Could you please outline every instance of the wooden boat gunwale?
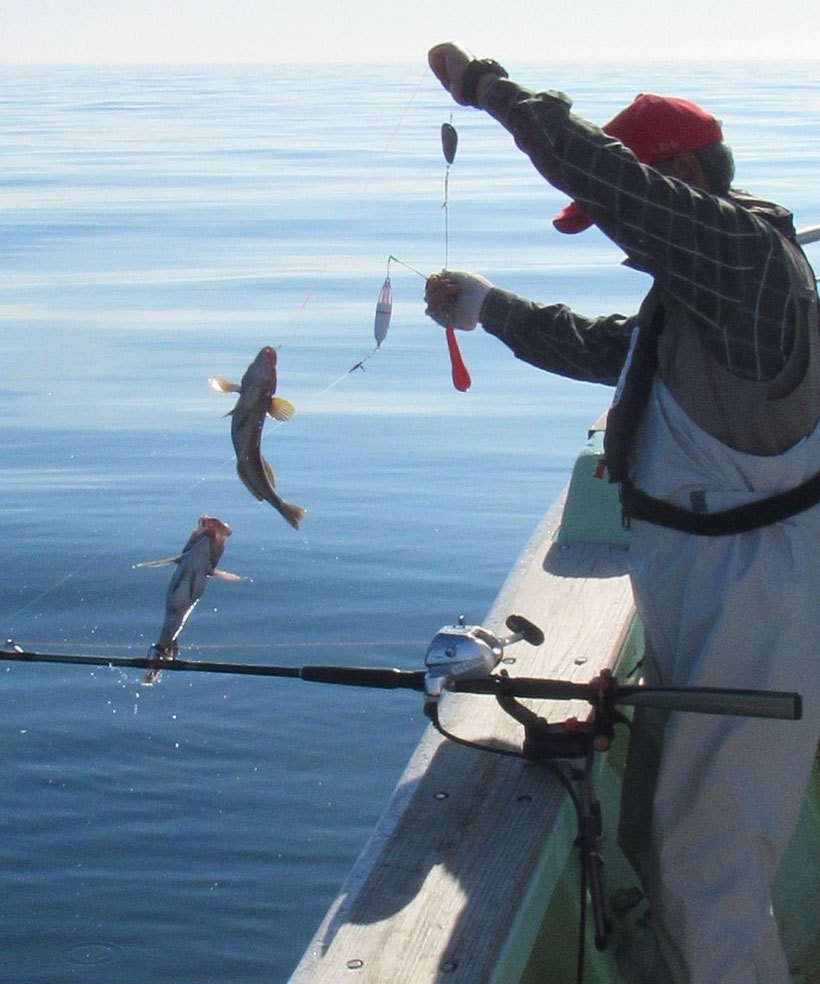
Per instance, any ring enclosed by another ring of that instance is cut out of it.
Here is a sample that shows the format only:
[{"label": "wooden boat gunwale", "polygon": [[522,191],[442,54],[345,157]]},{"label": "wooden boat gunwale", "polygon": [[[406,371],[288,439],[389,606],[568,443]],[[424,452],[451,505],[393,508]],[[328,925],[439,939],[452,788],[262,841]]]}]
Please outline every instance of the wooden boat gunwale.
[{"label": "wooden boat gunwale", "polygon": [[[290,984],[333,984],[345,980],[370,984],[565,984],[574,979],[579,911],[575,814],[559,782],[537,766],[454,746],[431,728],[425,732],[372,835],[290,979]],[[640,624],[634,613],[625,562],[626,537],[621,526],[615,487],[600,479],[604,418],[591,427],[588,442],[577,458],[570,483],[530,537],[483,623],[490,631],[503,635],[505,619],[513,610],[548,628],[545,643],[536,649],[517,643],[515,673],[585,682],[602,669],[629,670],[639,661],[643,643]],[[585,984],[645,984],[652,943],[638,882],[614,843],[619,777],[626,742],[617,743],[602,760],[599,779],[604,788],[608,870],[614,874],[612,891],[630,901],[606,953],[587,945]],[[803,964],[797,980],[810,984],[820,981],[820,780],[815,774],[792,847],[774,889],[791,929],[790,945]],[[521,736],[489,701],[479,713],[474,703],[461,716],[461,726],[474,736],[515,744]],[[544,701],[536,709],[550,720],[586,716],[586,705]]]},{"label": "wooden boat gunwale", "polygon": [[[556,882],[565,867],[575,814],[565,808],[565,790],[546,770],[453,746],[431,728],[425,733],[374,832],[291,979],[291,984],[335,982],[354,965],[358,981],[422,982],[446,975],[446,981],[514,981],[522,973],[543,912],[544,883]],[[541,648],[516,643],[515,672],[586,682],[603,668],[612,668],[624,650],[635,645],[634,612],[625,564],[626,537],[620,525],[615,488],[595,477],[602,452],[602,419],[591,428],[589,442],[576,463],[572,482],[538,526],[501,589],[483,625],[493,633],[504,633],[504,621],[513,609],[548,630]],[[467,698],[461,726],[469,738],[482,736],[520,747],[520,727],[486,699],[479,713],[475,698]],[[588,715],[588,706],[577,702],[542,702],[537,710],[550,718]],[[528,806],[519,820],[510,817],[509,801]],[[478,932],[489,921],[493,934]],[[429,843],[418,831],[431,831]]]}]

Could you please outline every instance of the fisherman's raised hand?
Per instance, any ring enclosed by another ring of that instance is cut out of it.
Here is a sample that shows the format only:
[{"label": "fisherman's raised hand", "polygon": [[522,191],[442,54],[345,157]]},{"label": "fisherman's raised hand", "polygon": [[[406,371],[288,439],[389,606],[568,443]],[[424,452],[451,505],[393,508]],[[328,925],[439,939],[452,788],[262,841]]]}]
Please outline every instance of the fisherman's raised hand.
[{"label": "fisherman's raised hand", "polygon": [[444,271],[429,277],[426,282],[425,299],[427,303],[426,314],[443,327],[451,326],[463,330],[471,330],[475,328],[479,320],[484,301],[493,284],[485,278],[475,274],[451,271]]},{"label": "fisherman's raised hand", "polygon": [[466,49],[452,42],[448,42],[434,46],[428,53],[428,63],[431,69],[443,86],[452,96],[454,100],[462,105],[467,105],[462,99],[462,78],[468,66],[475,56]]}]

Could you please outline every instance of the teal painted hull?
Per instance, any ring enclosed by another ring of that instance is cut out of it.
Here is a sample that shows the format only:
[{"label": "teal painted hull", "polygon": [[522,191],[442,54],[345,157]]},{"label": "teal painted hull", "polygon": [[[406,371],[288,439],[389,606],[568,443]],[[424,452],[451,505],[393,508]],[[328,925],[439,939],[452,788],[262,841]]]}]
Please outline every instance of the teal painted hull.
[{"label": "teal painted hull", "polygon": [[[615,926],[607,951],[598,952],[587,930],[584,984],[647,984],[654,952],[650,915],[630,868],[615,844],[618,804],[623,758],[619,748],[612,748],[598,778],[598,789],[603,805],[608,844],[605,854],[607,887],[614,901]],[[773,887],[774,904],[795,984],[820,984],[820,767],[814,766],[800,820]],[[576,851],[572,853],[546,908],[540,932],[519,984],[571,984],[577,976],[580,867]]]}]

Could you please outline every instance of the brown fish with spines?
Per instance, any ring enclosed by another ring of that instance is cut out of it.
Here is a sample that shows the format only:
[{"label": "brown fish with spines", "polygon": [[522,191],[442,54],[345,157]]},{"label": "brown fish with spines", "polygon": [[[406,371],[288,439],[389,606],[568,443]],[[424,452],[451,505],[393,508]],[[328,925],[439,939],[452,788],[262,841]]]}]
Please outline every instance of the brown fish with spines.
[{"label": "brown fish with spines", "polygon": [[[151,647],[152,652],[165,661],[173,661],[178,655],[178,637],[205,590],[208,578],[213,576],[232,581],[244,580],[240,576],[218,569],[217,565],[224,550],[226,538],[232,534],[229,525],[214,517],[204,515],[199,517],[198,523],[179,555],[140,563],[136,567],[157,567],[173,564],[177,565],[167,589],[164,622],[158,639]],[[143,682],[150,686],[159,678],[161,670],[157,668],[148,671]]]},{"label": "brown fish with spines", "polygon": [[273,471],[261,453],[261,435],[266,416],[281,421],[290,419],[296,411],[289,401],[274,395],[277,387],[276,354],[274,347],[264,346],[245,372],[239,385],[220,377],[210,377],[208,381],[213,390],[223,393],[238,393],[239,397],[235,406],[229,413],[231,417],[231,436],[237,459],[237,474],[256,500],[269,502],[295,530],[306,511],[303,507],[286,502],[276,492]]}]

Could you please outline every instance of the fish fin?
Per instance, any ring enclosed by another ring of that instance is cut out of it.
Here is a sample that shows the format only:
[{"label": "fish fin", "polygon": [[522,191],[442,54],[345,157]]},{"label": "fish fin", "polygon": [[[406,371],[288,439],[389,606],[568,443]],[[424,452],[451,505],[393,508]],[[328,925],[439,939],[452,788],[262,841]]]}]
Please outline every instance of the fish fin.
[{"label": "fish fin", "polygon": [[208,382],[211,388],[220,393],[237,393],[241,392],[241,386],[220,376],[208,377]]},{"label": "fish fin", "polygon": [[281,397],[274,397],[271,399],[267,414],[271,418],[281,421],[285,421],[291,419],[295,413],[295,407],[291,402]]},{"label": "fish fin", "polygon": [[275,483],[274,474],[271,466],[266,459],[262,458],[262,464],[266,475],[271,485],[271,486],[275,488]]},{"label": "fish fin", "polygon": [[306,509],[301,506],[285,502],[282,505],[282,514],[292,527],[298,530],[300,520],[306,515]]},{"label": "fish fin", "polygon": [[132,565],[136,568],[154,568],[177,563],[181,560],[181,555],[143,562]]},{"label": "fish fin", "polygon": [[212,576],[231,582],[238,582],[252,580],[249,578],[226,571],[217,568],[212,571]]}]

